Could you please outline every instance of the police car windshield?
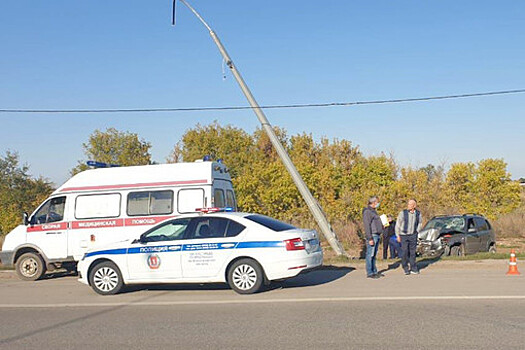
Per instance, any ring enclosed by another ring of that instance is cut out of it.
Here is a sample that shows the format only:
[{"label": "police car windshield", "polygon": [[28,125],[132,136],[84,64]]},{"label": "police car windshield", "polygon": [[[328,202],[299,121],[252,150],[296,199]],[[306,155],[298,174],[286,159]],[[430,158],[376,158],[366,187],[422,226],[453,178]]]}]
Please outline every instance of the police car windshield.
[{"label": "police car windshield", "polygon": [[293,226],[275,219],[262,215],[250,215],[245,217],[245,218],[257,223],[270,229],[278,232],[288,230],[295,229],[297,228]]}]

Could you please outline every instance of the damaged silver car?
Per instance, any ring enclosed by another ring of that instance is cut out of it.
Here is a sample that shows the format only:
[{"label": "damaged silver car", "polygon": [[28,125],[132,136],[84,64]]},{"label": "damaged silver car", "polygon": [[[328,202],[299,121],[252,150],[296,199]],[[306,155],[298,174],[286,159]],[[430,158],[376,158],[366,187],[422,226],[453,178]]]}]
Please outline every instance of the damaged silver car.
[{"label": "damaged silver car", "polygon": [[442,216],[436,216],[429,221],[418,235],[418,241],[417,254],[421,256],[436,257],[441,255],[446,256],[462,256],[466,254],[472,254],[480,252],[496,252],[496,241],[494,232],[491,225],[483,216],[475,214],[464,214],[466,215]]}]

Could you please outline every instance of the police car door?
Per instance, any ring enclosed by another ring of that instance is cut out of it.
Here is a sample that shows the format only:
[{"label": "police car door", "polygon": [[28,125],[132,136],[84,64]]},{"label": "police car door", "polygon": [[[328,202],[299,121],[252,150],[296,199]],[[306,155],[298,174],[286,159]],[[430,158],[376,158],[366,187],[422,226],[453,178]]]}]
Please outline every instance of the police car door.
[{"label": "police car door", "polygon": [[64,219],[64,215],[66,207],[66,196],[52,198],[46,201],[34,214],[30,219],[30,223],[27,227],[27,243],[32,244],[38,247],[48,259],[63,259],[67,257],[68,249],[68,224]]},{"label": "police car door", "polygon": [[190,225],[188,239],[184,244],[182,255],[182,269],[184,278],[204,277],[210,277],[217,276],[228,259],[232,254],[234,248],[239,241],[239,235],[246,227],[233,220],[221,217],[205,216],[193,219]]},{"label": "police car door", "polygon": [[190,219],[181,218],[172,220],[151,229],[144,234],[128,248],[126,257],[127,261],[128,272],[131,280],[141,280],[150,281],[176,279],[182,277],[182,272],[180,260],[181,258],[182,241]]}]

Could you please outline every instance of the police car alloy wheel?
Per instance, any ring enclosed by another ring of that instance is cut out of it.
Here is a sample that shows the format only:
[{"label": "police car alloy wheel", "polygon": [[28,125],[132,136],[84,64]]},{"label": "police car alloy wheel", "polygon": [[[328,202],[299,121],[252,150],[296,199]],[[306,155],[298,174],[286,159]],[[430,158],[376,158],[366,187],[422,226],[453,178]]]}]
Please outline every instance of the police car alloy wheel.
[{"label": "police car alloy wheel", "polygon": [[19,277],[24,280],[29,281],[34,281],[40,279],[44,275],[45,271],[44,261],[40,255],[36,253],[29,252],[24,254],[17,260],[16,265],[16,271]]},{"label": "police car alloy wheel", "polygon": [[123,285],[122,277],[120,272],[117,266],[111,262],[107,261],[98,264],[92,269],[89,275],[89,282],[94,291],[102,295],[110,295],[118,293],[122,289]]},{"label": "police car alloy wheel", "polygon": [[259,291],[263,283],[264,277],[263,271],[259,264],[255,261],[250,259],[241,259],[233,264],[228,271],[228,283],[233,290],[240,294],[250,294]]}]

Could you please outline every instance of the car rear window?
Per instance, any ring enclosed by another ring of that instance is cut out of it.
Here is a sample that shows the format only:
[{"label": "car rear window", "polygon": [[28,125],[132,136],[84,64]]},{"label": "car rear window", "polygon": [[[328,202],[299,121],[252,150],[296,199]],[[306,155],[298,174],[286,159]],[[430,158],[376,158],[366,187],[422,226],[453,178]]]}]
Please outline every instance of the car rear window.
[{"label": "car rear window", "polygon": [[245,218],[250,220],[259,224],[275,231],[282,231],[289,230],[297,228],[291,225],[272,218],[262,215],[250,215],[245,217]]}]

